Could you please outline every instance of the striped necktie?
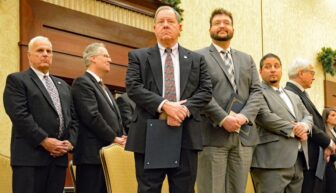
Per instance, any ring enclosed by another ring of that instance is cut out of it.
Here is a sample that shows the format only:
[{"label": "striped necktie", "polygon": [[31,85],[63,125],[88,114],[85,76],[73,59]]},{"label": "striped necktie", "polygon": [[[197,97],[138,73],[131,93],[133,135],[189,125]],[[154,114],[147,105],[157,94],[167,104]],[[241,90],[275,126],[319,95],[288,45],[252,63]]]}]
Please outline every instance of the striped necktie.
[{"label": "striped necktie", "polygon": [[228,72],[228,76],[230,83],[231,83],[233,88],[236,93],[237,89],[235,82],[234,73],[234,68],[232,59],[230,55],[230,52],[228,51],[223,51],[222,49],[221,53],[222,53],[224,57],[223,56],[225,67],[226,67]]}]

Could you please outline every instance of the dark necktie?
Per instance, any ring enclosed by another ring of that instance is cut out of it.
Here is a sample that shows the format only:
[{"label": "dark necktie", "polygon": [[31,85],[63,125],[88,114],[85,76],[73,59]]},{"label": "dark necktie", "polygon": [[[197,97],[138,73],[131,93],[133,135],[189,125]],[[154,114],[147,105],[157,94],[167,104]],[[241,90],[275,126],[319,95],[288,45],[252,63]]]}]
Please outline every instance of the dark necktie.
[{"label": "dark necktie", "polygon": [[107,88],[104,84],[102,80],[98,82],[100,83],[99,84],[104,92],[104,94],[108,99],[108,101],[113,107],[114,105],[112,101],[111,96],[110,97],[109,92]]},{"label": "dark necktie", "polygon": [[222,50],[221,52],[223,55],[225,67],[226,67],[228,72],[228,76],[229,80],[232,85],[235,92],[237,91],[236,85],[235,83],[234,72],[234,68],[232,58],[231,59],[229,51],[224,51]]},{"label": "dark necktie", "polygon": [[45,75],[44,74],[43,79],[44,79],[46,88],[48,93],[51,98],[57,113],[59,117],[60,126],[59,127],[58,137],[61,137],[63,132],[64,126],[64,118],[63,118],[61,102],[60,100],[58,91],[54,84],[49,76]]},{"label": "dark necktie", "polygon": [[111,106],[111,108],[115,113],[118,118],[119,124],[121,129],[122,127],[122,126],[120,114],[117,108],[117,106],[112,95],[108,89],[105,85],[102,80],[98,82],[104,93],[104,95],[108,98],[108,102]]},{"label": "dark necktie", "polygon": [[310,99],[307,93],[305,92],[307,91],[303,91],[303,95],[308,99]]},{"label": "dark necktie", "polygon": [[176,101],[176,91],[174,73],[174,68],[172,59],[171,55],[172,51],[172,49],[167,48],[165,51],[167,55],[166,57],[164,69],[165,80],[164,85],[165,83],[165,94],[164,92],[165,99],[169,100],[170,101]]}]

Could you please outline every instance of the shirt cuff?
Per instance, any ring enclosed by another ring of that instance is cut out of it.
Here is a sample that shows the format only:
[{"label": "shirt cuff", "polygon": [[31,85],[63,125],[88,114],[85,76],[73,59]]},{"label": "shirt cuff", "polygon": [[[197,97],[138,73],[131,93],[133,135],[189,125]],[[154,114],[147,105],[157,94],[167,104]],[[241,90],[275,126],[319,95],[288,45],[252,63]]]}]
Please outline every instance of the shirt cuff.
[{"label": "shirt cuff", "polygon": [[169,100],[166,99],[162,101],[158,107],[157,111],[158,113],[162,113],[162,107],[165,102]]},{"label": "shirt cuff", "polygon": [[182,105],[183,108],[187,110],[187,116],[190,117],[190,112],[188,108],[184,105]]},{"label": "shirt cuff", "polygon": [[227,116],[225,117],[219,122],[219,126],[222,127],[224,122],[227,118]]},{"label": "shirt cuff", "polygon": [[333,148],[333,147],[335,144],[333,140],[330,140],[330,142],[329,147],[332,148]]},{"label": "shirt cuff", "polygon": [[309,128],[308,124],[304,123],[305,122],[301,122],[299,123],[303,124],[306,129],[306,130],[308,134],[311,133],[311,128]]}]

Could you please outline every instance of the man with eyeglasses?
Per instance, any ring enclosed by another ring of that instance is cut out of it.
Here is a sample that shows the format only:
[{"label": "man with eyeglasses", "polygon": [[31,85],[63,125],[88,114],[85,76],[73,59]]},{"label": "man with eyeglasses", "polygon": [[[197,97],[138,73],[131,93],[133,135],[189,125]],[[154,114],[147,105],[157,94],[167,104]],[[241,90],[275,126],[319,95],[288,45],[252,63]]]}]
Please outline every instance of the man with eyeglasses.
[{"label": "man with eyeglasses", "polygon": [[[315,106],[306,92],[306,88],[307,89],[311,88],[312,84],[315,79],[314,77],[315,73],[314,68],[311,62],[305,59],[297,58],[293,62],[289,67],[288,72],[289,80],[286,85],[285,89],[289,90],[293,92],[298,95],[301,99],[306,108],[313,117],[314,123],[311,136],[310,134],[308,140],[309,164],[309,170],[304,168],[304,178],[301,192],[304,193],[323,192],[323,185],[321,177],[317,178],[316,175],[316,171],[319,165],[326,165],[322,159],[319,160],[319,156],[323,156],[324,153],[326,158],[335,151],[335,144],[328,136],[324,131],[325,127],[322,116]],[[322,167],[323,172],[325,167]]]},{"label": "man with eyeglasses", "polygon": [[10,157],[13,174],[12,179],[12,187],[13,193],[62,193],[64,188],[67,164],[67,153],[72,150],[76,142],[76,137],[78,126],[73,108],[69,85],[64,81],[51,75],[49,71],[52,61],[52,44],[48,38],[42,36],[38,36],[31,39],[28,45],[28,59],[30,66],[28,70],[11,74],[7,78],[3,98],[5,110],[12,122],[12,128]]},{"label": "man with eyeglasses", "polygon": [[103,43],[92,43],[86,47],[83,53],[83,58],[87,69],[84,75],[74,80],[71,91],[73,98],[75,109],[77,113],[79,122],[78,142],[74,152],[74,163],[76,166],[76,193],[107,193],[104,175],[99,155],[99,150],[103,147],[115,143],[124,146],[126,142],[126,137],[122,125],[120,113],[117,105],[112,95],[107,87],[103,84],[103,78],[110,70],[111,59],[107,50]]},{"label": "man with eyeglasses", "polygon": [[[209,23],[210,24],[209,31],[212,41],[211,45],[200,50],[196,51],[205,57],[207,64],[208,71],[211,76],[213,91],[213,96],[211,102],[203,109],[208,118],[203,129],[203,142],[204,149],[199,155],[197,182],[199,193],[245,193],[245,189],[253,151],[253,147],[257,144],[258,135],[255,127],[254,121],[259,109],[259,102],[261,95],[260,83],[257,69],[252,57],[245,53],[231,47],[231,40],[234,35],[234,27],[232,13],[222,8],[218,8],[212,12]],[[236,99],[240,101],[239,108],[229,108]],[[245,128],[246,134],[239,130],[243,127]]]}]

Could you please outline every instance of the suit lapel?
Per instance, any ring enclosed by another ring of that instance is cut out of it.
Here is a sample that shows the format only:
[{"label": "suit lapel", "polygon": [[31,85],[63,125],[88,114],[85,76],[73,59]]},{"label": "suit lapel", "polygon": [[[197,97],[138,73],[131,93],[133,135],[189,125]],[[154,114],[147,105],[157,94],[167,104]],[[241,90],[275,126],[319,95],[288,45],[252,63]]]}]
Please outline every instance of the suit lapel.
[{"label": "suit lapel", "polygon": [[272,87],[267,85],[268,84],[262,83],[262,87],[267,90],[267,92],[269,96],[268,98],[276,99],[275,102],[279,103],[282,107],[286,109],[291,116],[296,120],[295,115],[293,115],[286,104],[280,96]]},{"label": "suit lapel", "polygon": [[105,93],[105,92],[102,87],[101,87],[97,81],[90,73],[86,72],[85,74],[99,91],[104,98],[107,102],[108,103],[110,108],[114,111],[114,109],[108,98],[108,97]]},{"label": "suit lapel", "polygon": [[290,94],[284,89],[283,90],[286,94],[290,100],[292,104],[294,112],[294,116],[289,109],[287,106],[288,111],[292,114],[294,118],[297,119],[296,117],[298,116],[298,110],[296,105],[293,104],[295,104],[299,101],[294,101],[294,100]]},{"label": "suit lapel", "polygon": [[[61,83],[62,82],[56,80],[55,77],[51,76],[50,77],[54,84],[58,92],[59,96],[62,109],[62,111],[63,115],[64,115],[64,111],[67,107],[64,106],[68,104],[64,104],[64,101],[66,101],[65,97],[65,93],[68,91],[64,91],[64,87],[65,85]],[[66,117],[67,116],[63,116],[64,120],[64,122],[66,121]]]},{"label": "suit lapel", "polygon": [[158,94],[162,96],[163,79],[162,76],[162,63],[160,53],[158,46],[157,44],[156,46],[148,49],[148,62],[152,70],[154,80],[159,91],[159,93]]},{"label": "suit lapel", "polygon": [[232,84],[230,80],[229,82],[229,72],[228,72],[226,67],[225,66],[224,62],[222,58],[218,52],[218,50],[214,47],[215,46],[211,44],[211,46],[209,48],[210,54],[217,63],[219,66],[223,71],[228,80],[228,82],[231,86],[233,90],[234,89]]},{"label": "suit lapel", "polygon": [[187,81],[188,81],[191,70],[192,63],[192,59],[189,52],[185,49],[183,47],[179,46],[178,48],[179,54],[180,75],[180,93],[182,98],[183,94],[183,93],[186,87]]},{"label": "suit lapel", "polygon": [[108,88],[107,91],[107,92],[111,100],[113,105],[111,107],[112,109],[116,114],[118,118],[118,121],[120,126],[122,125],[121,120],[121,118],[120,111],[119,111],[117,103],[116,103],[112,94],[109,90]]},{"label": "suit lapel", "polygon": [[[290,82],[287,82],[286,87],[286,89],[291,91],[297,94],[298,94],[298,95],[301,99],[305,106],[308,110],[309,111],[314,111],[316,116],[321,116],[319,112],[316,108],[315,106],[309,98],[304,94],[303,93],[297,86]],[[314,123],[315,125],[319,125],[318,123]]]},{"label": "suit lapel", "polygon": [[29,69],[29,73],[32,80],[37,86],[39,88],[43,95],[46,99],[47,101],[54,110],[56,112],[57,112],[55,107],[50,96],[43,83],[42,82],[35,73],[32,69]]}]

